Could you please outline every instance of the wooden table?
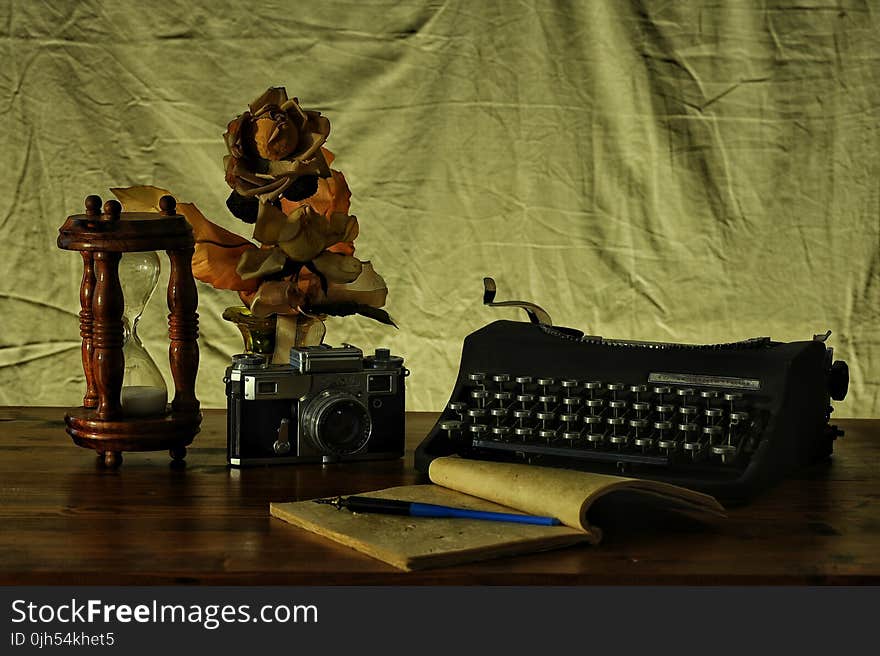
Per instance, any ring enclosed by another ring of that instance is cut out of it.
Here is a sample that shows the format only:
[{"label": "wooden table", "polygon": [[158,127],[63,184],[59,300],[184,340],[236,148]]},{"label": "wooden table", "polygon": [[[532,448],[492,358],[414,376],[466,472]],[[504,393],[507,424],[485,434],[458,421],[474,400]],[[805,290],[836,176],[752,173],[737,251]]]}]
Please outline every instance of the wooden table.
[{"label": "wooden table", "polygon": [[670,529],[618,526],[608,531],[602,544],[413,573],[402,571],[269,517],[268,502],[360,492],[397,485],[425,482],[412,468],[412,451],[436,420],[433,413],[407,414],[407,454],[404,460],[324,466],[306,465],[230,470],[225,465],[225,411],[205,410],[201,433],[194,442],[184,470],[173,469],[164,453],[126,454],[124,466],[116,471],[99,469],[93,453],[74,446],[65,432],[62,408],[0,408],[0,584],[191,584],[316,585],[503,584],[507,585],[722,584],[880,584],[880,420],[840,420],[846,435],[837,442],[833,461],[778,486],[748,506],[732,510],[729,519],[717,528],[677,527]]}]

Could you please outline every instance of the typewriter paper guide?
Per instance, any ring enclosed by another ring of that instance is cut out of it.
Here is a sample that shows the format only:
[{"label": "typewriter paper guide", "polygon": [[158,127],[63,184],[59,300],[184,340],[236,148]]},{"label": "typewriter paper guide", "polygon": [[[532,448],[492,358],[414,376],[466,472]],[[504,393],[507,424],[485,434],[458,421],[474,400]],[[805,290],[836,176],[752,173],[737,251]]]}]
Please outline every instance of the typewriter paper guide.
[{"label": "typewriter paper guide", "polygon": [[[350,512],[310,501],[271,503],[270,510],[272,516],[335,541],[404,570],[412,570],[453,565],[504,556],[543,551],[583,542],[593,542],[593,536],[583,531],[565,526],[545,526],[463,519],[440,519]],[[391,488],[362,495],[491,511],[516,512],[510,508],[436,485],[416,485]]]},{"label": "typewriter paper guide", "polygon": [[587,513],[596,500],[612,492],[625,490],[650,497],[652,502],[660,501],[667,509],[700,520],[709,520],[726,517],[724,508],[711,496],[674,485],[650,480],[627,478],[580,471],[520,464],[484,461],[453,457],[443,457],[432,460],[428,474],[434,483],[477,497],[493,501],[529,514],[555,517],[568,527],[583,530],[595,544],[601,539],[601,530],[587,522]]}]

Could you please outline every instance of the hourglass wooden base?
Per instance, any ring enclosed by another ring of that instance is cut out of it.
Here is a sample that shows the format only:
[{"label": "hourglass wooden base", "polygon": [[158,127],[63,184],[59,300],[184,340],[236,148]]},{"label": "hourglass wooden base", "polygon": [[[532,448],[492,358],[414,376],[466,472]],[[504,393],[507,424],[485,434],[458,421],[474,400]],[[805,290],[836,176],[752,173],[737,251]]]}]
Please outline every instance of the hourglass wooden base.
[{"label": "hourglass wooden base", "polygon": [[[122,452],[168,450],[173,460],[182,460],[199,429],[201,418],[195,387],[199,356],[198,337],[197,293],[191,267],[194,242],[191,228],[183,216],[176,214],[176,203],[172,197],[164,196],[160,201],[161,214],[145,213],[122,213],[119,201],[109,200],[101,210],[101,198],[90,195],[86,200],[86,214],[70,216],[59,231],[58,246],[63,249],[79,251],[83,258],[84,268],[80,294],[80,332],[82,339],[82,359],[87,388],[82,407],[69,411],[65,418],[68,433],[77,445],[96,450],[107,466],[115,467],[122,463]],[[167,251],[171,266],[167,296],[169,311],[169,361],[175,388],[174,398],[163,415],[144,417],[125,416],[121,403],[124,363],[123,293],[118,274],[118,267],[122,252]]]},{"label": "hourglass wooden base", "polygon": [[106,465],[112,467],[118,466],[122,461],[122,452],[168,450],[173,460],[184,460],[187,448],[199,431],[201,416],[167,414],[163,416],[138,418],[137,420],[103,421],[95,418],[93,413],[72,411],[64,417],[68,433],[77,445],[93,449],[103,456]]}]

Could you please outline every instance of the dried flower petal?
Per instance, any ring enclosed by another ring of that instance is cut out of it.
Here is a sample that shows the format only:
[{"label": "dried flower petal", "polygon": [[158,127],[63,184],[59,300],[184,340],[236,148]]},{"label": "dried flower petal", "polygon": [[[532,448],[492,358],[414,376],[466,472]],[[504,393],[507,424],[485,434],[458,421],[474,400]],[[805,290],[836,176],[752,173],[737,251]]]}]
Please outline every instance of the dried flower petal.
[{"label": "dried flower petal", "polygon": [[252,113],[258,113],[268,105],[273,105],[280,107],[288,101],[288,98],[285,87],[271,87],[249,104],[249,108]]},{"label": "dried flower petal", "polygon": [[312,260],[321,252],[340,241],[353,241],[358,231],[357,221],[356,217],[338,213],[333,215],[328,219],[316,213],[310,207],[306,206],[295,210],[296,217],[282,226],[277,235],[278,244],[293,261],[306,262]]},{"label": "dried flower petal", "polygon": [[262,283],[253,299],[250,309],[255,316],[264,317],[273,314],[287,315],[296,313],[298,307],[304,299],[299,289],[289,281],[282,280],[278,281],[273,280]]},{"label": "dried flower petal", "polygon": [[236,267],[236,271],[243,280],[248,280],[265,277],[283,271],[287,259],[283,251],[277,248],[267,248],[265,249],[250,249],[243,253]]},{"label": "dried flower petal", "polygon": [[375,307],[383,307],[386,301],[388,292],[387,285],[384,280],[374,269],[371,261],[363,261],[361,274],[352,282],[344,284],[330,283],[325,296],[322,291],[311,303],[318,305],[328,303],[344,303],[348,302]]},{"label": "dried flower petal", "polygon": [[300,208],[289,216],[274,205],[270,203],[260,203],[258,210],[258,215],[253,234],[253,237],[262,244],[266,244],[273,245],[278,243],[280,233],[289,223],[298,222],[300,217],[306,210],[305,208]]},{"label": "dried flower petal", "polygon": [[352,256],[342,255],[325,251],[312,260],[315,267],[326,278],[328,282],[337,283],[350,283],[357,279],[362,271],[362,263],[357,259]]},{"label": "dried flower petal", "polygon": [[349,213],[351,193],[346,180],[341,171],[331,169],[331,176],[326,178],[318,178],[318,189],[313,195],[305,199],[297,201],[290,201],[282,198],[282,210],[288,214],[297,207],[305,205],[312,207],[315,211],[328,217],[335,213]]}]

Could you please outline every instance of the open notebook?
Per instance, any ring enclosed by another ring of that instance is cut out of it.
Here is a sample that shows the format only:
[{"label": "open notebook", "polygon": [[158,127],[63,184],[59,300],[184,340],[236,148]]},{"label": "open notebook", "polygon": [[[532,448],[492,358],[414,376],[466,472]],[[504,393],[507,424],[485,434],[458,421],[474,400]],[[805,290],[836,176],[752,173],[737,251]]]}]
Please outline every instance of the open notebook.
[{"label": "open notebook", "polygon": [[396,487],[359,495],[494,511],[557,517],[563,526],[543,526],[465,519],[440,519],[351,512],[308,501],[270,504],[272,516],[331,539],[402,569],[409,570],[450,565],[502,556],[547,550],[582,542],[598,544],[602,537],[601,529],[588,523],[588,513],[598,500],[616,495],[626,497],[628,508],[640,505],[653,511],[666,512],[708,522],[724,517],[724,509],[713,497],[665,483],[569,470],[445,457],[431,462],[429,476],[433,484]]}]

